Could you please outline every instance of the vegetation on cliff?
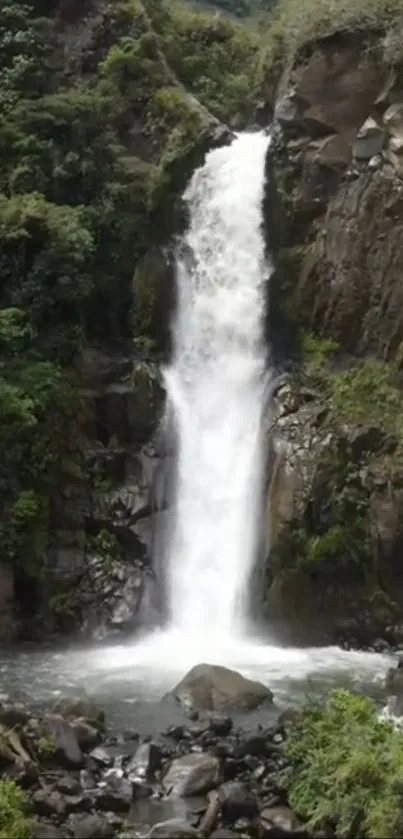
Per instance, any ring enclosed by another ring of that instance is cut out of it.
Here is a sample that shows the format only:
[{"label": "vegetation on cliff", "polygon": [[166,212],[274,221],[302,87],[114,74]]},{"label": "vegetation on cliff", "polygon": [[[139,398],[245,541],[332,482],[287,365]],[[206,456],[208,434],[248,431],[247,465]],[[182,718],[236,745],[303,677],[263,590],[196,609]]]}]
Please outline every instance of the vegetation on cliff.
[{"label": "vegetation on cliff", "polygon": [[291,759],[292,770],[285,780],[291,806],[316,830],[332,830],[341,839],[360,836],[372,839],[381,836],[393,839],[402,835],[403,825],[401,804],[403,769],[403,733],[394,729],[392,725],[379,719],[376,705],[370,699],[341,690],[331,693],[324,704],[311,700],[291,727],[286,744],[286,754]]},{"label": "vegetation on cliff", "polygon": [[[66,3],[21,4],[15,0],[4,0],[0,13],[1,70],[0,75],[0,288],[0,522],[1,558],[24,566],[40,563],[47,545],[53,487],[63,479],[63,449],[74,431],[78,408],[74,362],[83,347],[92,342],[111,344],[138,338],[147,348],[159,341],[148,321],[137,317],[136,266],[151,247],[164,241],[172,230],[172,205],[197,158],[197,147],[215,126],[209,111],[227,120],[251,108],[256,52],[256,36],[227,21],[212,18],[160,0],[149,2],[146,10],[140,0],[100,3],[91,11],[76,11]],[[144,306],[144,288],[139,288],[139,307]]]}]

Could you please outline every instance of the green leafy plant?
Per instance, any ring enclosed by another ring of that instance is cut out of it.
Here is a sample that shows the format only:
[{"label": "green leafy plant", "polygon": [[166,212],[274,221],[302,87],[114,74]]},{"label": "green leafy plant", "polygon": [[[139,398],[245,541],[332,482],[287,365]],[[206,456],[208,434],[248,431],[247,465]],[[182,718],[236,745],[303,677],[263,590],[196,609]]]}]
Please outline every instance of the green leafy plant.
[{"label": "green leafy plant", "polygon": [[25,799],[22,791],[14,782],[6,780],[0,780],[0,839],[29,839],[32,835],[31,824],[27,814],[27,809]]},{"label": "green leafy plant", "polygon": [[285,749],[293,770],[284,778],[291,806],[315,829],[328,829],[331,825],[340,839],[357,836],[372,838],[382,836],[392,839],[402,836],[403,827],[403,733],[394,729],[392,725],[379,719],[376,704],[369,699],[343,690],[331,692],[324,704],[310,700],[290,729]]}]

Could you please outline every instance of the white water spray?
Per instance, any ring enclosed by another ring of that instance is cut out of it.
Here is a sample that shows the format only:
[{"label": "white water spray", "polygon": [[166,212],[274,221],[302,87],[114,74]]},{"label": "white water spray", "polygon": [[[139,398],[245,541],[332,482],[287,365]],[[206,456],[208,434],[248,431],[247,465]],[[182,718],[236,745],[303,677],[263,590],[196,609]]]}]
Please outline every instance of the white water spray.
[{"label": "white water spray", "polygon": [[172,626],[186,633],[207,632],[223,639],[243,630],[246,609],[248,581],[256,553],[262,472],[262,414],[264,399],[266,361],[263,334],[265,287],[268,276],[262,227],[262,206],[264,186],[264,164],[269,139],[260,133],[241,134],[231,145],[210,151],[203,166],[195,172],[184,196],[189,208],[189,229],[185,236],[183,252],[177,263],[178,303],[174,334],[174,350],[172,364],[165,374],[168,399],[173,411],[177,431],[178,453],[174,527],[168,560],[170,613]]}]

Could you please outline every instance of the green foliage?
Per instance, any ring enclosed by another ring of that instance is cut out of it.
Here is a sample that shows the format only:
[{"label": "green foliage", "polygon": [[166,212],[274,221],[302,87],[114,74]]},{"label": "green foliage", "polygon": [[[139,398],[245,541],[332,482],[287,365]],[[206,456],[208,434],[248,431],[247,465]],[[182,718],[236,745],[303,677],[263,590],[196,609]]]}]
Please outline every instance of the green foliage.
[{"label": "green foliage", "polygon": [[23,793],[20,789],[14,782],[5,780],[0,780],[0,839],[29,839],[32,835],[31,825],[27,815],[26,805]]},{"label": "green foliage", "polygon": [[48,736],[42,735],[38,740],[36,744],[38,755],[41,760],[45,762],[51,758],[56,754],[57,750],[53,742]]},{"label": "green foliage", "polygon": [[331,693],[324,705],[310,701],[291,727],[286,744],[286,752],[292,764],[291,774],[285,780],[291,806],[315,829],[335,828],[335,835],[341,839],[358,836],[370,839],[381,836],[393,839],[401,836],[403,829],[403,733],[393,729],[392,725],[379,719],[376,706],[370,699],[341,690]]},{"label": "green foliage", "polygon": [[396,377],[396,373],[392,364],[370,359],[366,359],[349,369],[329,377],[330,405],[340,421],[366,425],[372,424],[381,428],[385,431],[401,434],[403,430],[402,421],[402,413],[403,401]]},{"label": "green foliage", "polygon": [[322,372],[327,363],[337,352],[339,348],[336,342],[331,339],[319,337],[313,333],[303,333],[302,338],[302,350],[307,369],[308,375],[314,375],[319,372]]},{"label": "green foliage", "polygon": [[287,77],[298,52],[303,46],[313,40],[330,35],[337,31],[350,30],[374,31],[383,35],[385,56],[392,63],[400,61],[402,56],[401,35],[403,28],[403,0],[362,0],[356,3],[351,3],[347,0],[280,0],[278,6],[268,20],[261,60],[264,67],[271,69],[277,64],[279,70],[285,71]]}]

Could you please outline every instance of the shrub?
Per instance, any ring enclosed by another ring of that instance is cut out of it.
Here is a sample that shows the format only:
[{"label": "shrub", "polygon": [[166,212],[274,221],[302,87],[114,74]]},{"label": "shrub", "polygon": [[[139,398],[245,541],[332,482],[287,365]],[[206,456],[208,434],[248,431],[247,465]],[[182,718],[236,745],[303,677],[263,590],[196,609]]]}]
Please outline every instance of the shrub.
[{"label": "shrub", "polygon": [[14,782],[5,780],[0,780],[0,839],[30,839],[32,834],[29,820],[27,816],[25,800],[22,792]]},{"label": "shrub", "polygon": [[379,719],[375,702],[341,689],[331,693],[323,706],[318,701],[310,701],[291,726],[285,750],[293,768],[285,780],[291,806],[315,829],[334,827],[336,837],[366,837],[370,839],[381,836],[391,839],[403,836],[403,733],[394,729],[392,724]]}]

